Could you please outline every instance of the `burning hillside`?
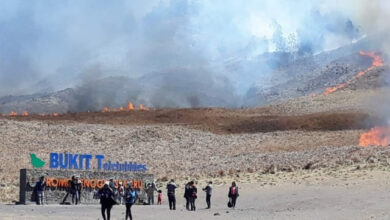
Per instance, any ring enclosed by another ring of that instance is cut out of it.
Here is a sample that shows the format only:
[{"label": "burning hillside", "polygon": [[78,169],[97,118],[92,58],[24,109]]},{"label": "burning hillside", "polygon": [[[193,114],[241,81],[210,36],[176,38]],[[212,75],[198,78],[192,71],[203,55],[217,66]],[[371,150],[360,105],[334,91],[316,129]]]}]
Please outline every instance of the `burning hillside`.
[{"label": "burning hillside", "polygon": [[[345,87],[354,79],[360,78],[370,71],[377,71],[383,64],[383,59],[377,55],[381,53],[363,52],[358,51],[369,49],[364,41],[332,51],[306,56],[297,57],[284,64],[272,69],[267,73],[260,72],[256,73],[263,79],[247,90],[242,90],[240,94],[236,93],[231,81],[227,78],[209,77],[207,70],[200,69],[196,71],[184,68],[178,68],[167,71],[163,70],[146,74],[138,78],[132,78],[124,76],[106,77],[88,80],[75,87],[55,92],[17,96],[8,96],[0,97],[0,113],[8,114],[12,111],[20,115],[26,110],[29,114],[52,113],[56,112],[60,114],[71,112],[106,111],[122,111],[134,108],[142,109],[151,108],[180,108],[203,107],[218,107],[233,108],[263,106],[273,102],[278,102],[311,94],[331,93]],[[232,63],[226,64],[228,69],[233,68],[242,68],[246,66],[261,66],[266,65],[276,57],[281,55],[277,53],[270,53],[266,56],[262,56],[250,62],[236,60]],[[132,101],[132,107],[126,106],[128,100]],[[294,54],[286,54],[292,58]]]},{"label": "burning hillside", "polygon": [[[386,126],[378,126],[371,128],[369,131],[362,134],[361,135],[359,139],[359,146],[367,147],[368,146],[382,146],[384,147],[389,146],[390,142],[390,127]],[[384,65],[383,59],[378,55],[373,52],[360,52],[361,55],[368,56],[372,58],[373,59],[372,63],[373,64],[364,71],[358,73],[355,77],[356,79],[365,75],[369,72],[373,70],[377,67],[380,67]],[[347,81],[347,83],[345,84],[347,84],[351,81]]]},{"label": "burning hillside", "polygon": [[328,87],[323,94],[326,95],[330,94],[337,91],[338,90],[343,88],[350,84],[357,78],[359,78],[363,76],[374,69],[374,68],[383,66],[383,59],[378,55],[373,52],[366,52],[360,51],[359,54],[363,56],[367,56],[373,58],[372,65],[365,70],[363,71],[358,72],[356,75],[344,83],[339,84],[333,87]]}]

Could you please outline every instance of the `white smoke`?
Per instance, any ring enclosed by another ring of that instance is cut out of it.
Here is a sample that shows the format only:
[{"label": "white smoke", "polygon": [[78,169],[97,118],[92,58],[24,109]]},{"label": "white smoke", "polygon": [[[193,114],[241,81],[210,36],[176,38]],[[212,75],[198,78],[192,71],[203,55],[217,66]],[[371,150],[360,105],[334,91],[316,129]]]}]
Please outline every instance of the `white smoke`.
[{"label": "white smoke", "polygon": [[[141,87],[149,88],[137,93],[137,97],[153,105],[167,106],[158,95],[186,94],[176,99],[197,103],[204,96],[216,96],[211,100],[220,100],[213,105],[231,106],[225,102],[225,94],[236,98],[245,93],[255,80],[260,79],[279,65],[278,56],[270,61],[259,61],[258,57],[264,53],[275,52],[297,52],[301,55],[308,55],[346,45],[365,35],[377,35],[384,36],[388,28],[386,21],[389,4],[386,0],[374,1],[365,0],[357,1],[348,0],[344,1],[328,0],[314,1],[307,0],[289,1],[284,0],[244,1],[225,0],[205,1],[190,0],[110,1],[54,1],[49,3],[42,1],[5,0],[0,2],[0,96],[26,94],[56,90],[83,85],[91,80],[112,76],[124,76],[130,79],[143,79]],[[184,89],[171,75],[180,77],[180,82],[188,86]],[[154,78],[156,74],[161,78],[150,83],[146,77]],[[206,83],[191,83],[203,78],[210,81]],[[207,102],[200,105],[211,105]]]}]

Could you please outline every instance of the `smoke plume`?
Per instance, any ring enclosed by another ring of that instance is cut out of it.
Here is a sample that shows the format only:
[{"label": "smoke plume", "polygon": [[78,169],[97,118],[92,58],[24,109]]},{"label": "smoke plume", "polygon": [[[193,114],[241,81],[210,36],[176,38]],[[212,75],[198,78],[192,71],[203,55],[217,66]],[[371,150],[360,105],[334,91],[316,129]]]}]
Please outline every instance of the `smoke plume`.
[{"label": "smoke plume", "polygon": [[0,96],[53,92],[68,88],[74,88],[74,95],[70,110],[77,111],[96,109],[102,106],[115,106],[131,101],[146,104],[152,107],[196,107],[209,106],[238,107],[245,103],[245,94],[252,89],[253,84],[270,84],[267,80],[274,70],[297,59],[344,46],[369,36],[384,42],[383,46],[390,49],[386,39],[389,32],[387,22],[389,4],[386,0],[372,1],[345,1],[325,0],[313,2],[309,0],[289,1],[281,0],[247,1],[243,2],[222,0],[210,1],[181,0],[117,1],[92,0],[80,1],[35,1],[7,0],[0,3]]}]

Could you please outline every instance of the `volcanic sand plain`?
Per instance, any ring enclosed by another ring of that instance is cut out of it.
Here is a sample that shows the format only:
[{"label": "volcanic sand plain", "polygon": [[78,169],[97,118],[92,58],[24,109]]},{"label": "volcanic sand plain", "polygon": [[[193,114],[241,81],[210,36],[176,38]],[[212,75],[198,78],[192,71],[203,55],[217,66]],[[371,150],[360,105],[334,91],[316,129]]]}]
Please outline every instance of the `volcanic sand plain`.
[{"label": "volcanic sand plain", "polygon": [[[294,217],[298,219],[327,218],[366,219],[372,216],[382,218],[389,217],[384,205],[376,205],[387,201],[388,174],[390,150],[382,147],[358,147],[359,135],[370,128],[385,122],[381,109],[371,107],[374,100],[386,100],[387,88],[352,89],[346,88],[329,95],[305,96],[260,108],[234,109],[205,108],[201,109],[174,109],[105,113],[97,112],[64,114],[56,117],[33,115],[25,117],[0,117],[0,148],[1,152],[0,177],[1,202],[12,203],[18,199],[18,175],[21,168],[30,167],[29,154],[33,152],[45,159],[50,152],[67,152],[100,153],[119,161],[130,161],[146,163],[151,173],[155,174],[157,185],[163,188],[168,179],[175,178],[181,186],[188,180],[196,180],[200,187],[208,180],[213,179],[216,189],[215,195],[216,211],[199,210],[196,214],[181,211],[174,215],[160,207],[150,207],[157,212],[151,213],[148,207],[134,207],[137,218],[152,219],[154,214],[169,219],[181,218],[186,219],[208,219],[213,218],[234,219],[257,219],[261,217],[279,219]],[[80,213],[80,219],[97,218],[99,214],[96,206],[68,207],[50,206],[46,209],[33,206],[10,206],[2,205],[0,217],[22,218],[27,215],[38,217],[42,212],[49,219],[51,215],[68,217],[67,212]],[[226,189],[233,179],[241,186],[240,207],[226,214]],[[113,215],[122,215],[123,210]],[[213,216],[217,211],[220,215]],[[203,202],[200,196],[199,203]]]},{"label": "volcanic sand plain", "polygon": [[[227,184],[216,185],[213,192],[211,209],[205,209],[205,194],[200,192],[196,202],[197,208],[196,212],[185,211],[185,202],[181,195],[184,182],[179,183],[180,189],[177,193],[177,211],[170,211],[164,194],[162,205],[142,206],[132,206],[132,213],[134,219],[250,219],[390,219],[390,212],[388,205],[390,198],[389,191],[390,183],[389,166],[374,166],[363,166],[357,170],[355,166],[347,166],[340,169],[328,170],[319,169],[315,171],[305,170],[293,173],[265,174],[261,175],[247,174],[242,177],[251,176],[258,179],[256,183],[243,181],[239,184],[240,192],[235,210],[226,207],[227,199]],[[2,204],[0,208],[0,219],[69,219],[71,215],[73,219],[102,219],[100,215],[100,207],[96,205],[82,205],[78,206],[66,205],[47,205],[43,206],[29,205],[8,205]],[[112,210],[112,219],[124,219],[125,206],[115,205]],[[218,180],[229,182],[233,178],[225,177]],[[199,186],[204,186],[204,182],[199,182]]]}]

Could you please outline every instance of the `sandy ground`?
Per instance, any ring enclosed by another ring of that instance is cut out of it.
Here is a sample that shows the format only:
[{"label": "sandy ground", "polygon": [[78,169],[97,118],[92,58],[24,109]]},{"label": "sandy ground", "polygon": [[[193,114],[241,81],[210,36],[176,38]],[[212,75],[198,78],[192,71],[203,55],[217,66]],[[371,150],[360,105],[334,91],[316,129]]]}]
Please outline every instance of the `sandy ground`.
[{"label": "sandy ground", "polygon": [[[236,209],[232,210],[226,207],[227,199],[227,185],[221,185],[214,187],[214,193],[212,199],[212,210],[205,209],[205,195],[201,192],[197,201],[197,212],[190,212],[185,210],[181,190],[177,194],[178,200],[177,211],[169,211],[165,196],[162,206],[134,206],[132,210],[134,219],[390,219],[390,213],[390,173],[388,168],[365,168],[357,170],[353,167],[347,167],[336,171],[312,171],[274,175],[262,175],[265,184],[240,183],[240,195],[238,199]],[[67,206],[53,205],[40,206],[31,205],[0,205],[0,219],[101,219],[99,206],[95,205]],[[125,209],[124,206],[114,206],[112,213],[112,219],[123,219]]]},{"label": "sandy ground", "polygon": [[[276,166],[288,164],[298,168],[305,166],[309,162],[323,161],[323,146],[336,149],[345,146],[353,146],[358,143],[359,135],[364,130],[308,131],[296,130],[246,134],[227,134],[221,135],[181,126],[167,125],[158,125],[136,126],[90,124],[80,123],[69,124],[55,123],[50,124],[42,121],[26,121],[4,120],[0,119],[0,196],[0,202],[11,202],[18,199],[17,193],[19,186],[19,169],[32,167],[29,154],[34,153],[43,160],[49,161],[50,152],[64,152],[102,154],[114,161],[129,161],[146,164],[150,173],[154,174],[155,179],[188,177],[199,180],[198,176],[211,176],[232,172],[250,172],[266,169],[272,164]],[[333,156],[345,155],[348,151],[337,153],[330,153],[325,161],[332,161]],[[317,150],[313,153],[298,153],[304,150]],[[276,152],[292,152],[288,155],[278,153]],[[50,168],[47,163],[43,169]]]}]

